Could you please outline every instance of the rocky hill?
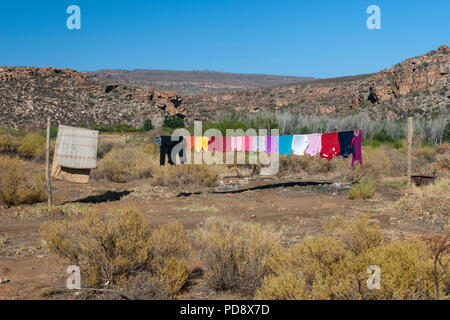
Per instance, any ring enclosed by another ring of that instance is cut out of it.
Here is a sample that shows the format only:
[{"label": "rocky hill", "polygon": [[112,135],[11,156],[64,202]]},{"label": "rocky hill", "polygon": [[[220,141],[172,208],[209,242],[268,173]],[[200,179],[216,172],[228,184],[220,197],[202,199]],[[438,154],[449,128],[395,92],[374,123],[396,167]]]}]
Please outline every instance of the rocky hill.
[{"label": "rocky hill", "polygon": [[184,111],[181,105],[182,99],[178,94],[161,92],[149,87],[118,84],[98,81],[76,71],[67,69],[24,67],[0,67],[0,125],[6,125],[14,127],[43,127],[46,123],[47,116],[51,116],[53,122],[64,124],[97,124],[108,125],[120,123],[125,123],[138,127],[146,117],[159,121],[168,115],[179,114],[184,116]]},{"label": "rocky hill", "polygon": [[257,74],[246,74],[226,73],[210,71],[178,71],[156,70],[137,69],[135,70],[101,70],[83,73],[90,77],[105,81],[150,86],[162,91],[173,91],[185,96],[197,94],[213,93],[241,89],[261,88],[301,82],[313,79],[306,77],[280,76]]},{"label": "rocky hill", "polygon": [[185,99],[182,104],[187,111],[189,115],[198,119],[211,119],[227,110],[231,110],[255,113],[265,110],[288,110],[306,115],[340,115],[367,110],[374,119],[384,118],[397,119],[410,115],[418,117],[432,117],[439,116],[448,117],[450,92],[448,88],[450,64],[450,51],[447,45],[443,45],[436,50],[431,51],[424,55],[409,59],[393,67],[374,74],[312,81],[269,88],[265,88],[192,96]]}]

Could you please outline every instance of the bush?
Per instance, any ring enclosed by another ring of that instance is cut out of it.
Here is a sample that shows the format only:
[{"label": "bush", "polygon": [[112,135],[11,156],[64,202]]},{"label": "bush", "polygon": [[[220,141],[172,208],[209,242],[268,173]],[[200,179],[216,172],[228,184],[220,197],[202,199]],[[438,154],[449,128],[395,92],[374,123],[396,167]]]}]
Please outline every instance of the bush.
[{"label": "bush", "polygon": [[269,229],[256,224],[247,223],[225,219],[210,218],[206,221],[204,226],[196,230],[194,239],[197,251],[199,252],[202,263],[206,270],[206,280],[209,287],[215,290],[226,290],[246,296],[251,296],[260,285],[263,279],[269,272],[269,260],[271,256],[280,250],[279,234],[276,233]]},{"label": "bush", "polygon": [[8,205],[29,204],[46,201],[47,197],[45,190],[45,177],[43,173],[40,173],[32,175],[26,170],[22,161],[18,158],[13,158],[6,156],[0,156],[0,172],[2,173],[0,176],[0,195]]},{"label": "bush", "polygon": [[[325,229],[325,234],[321,236],[310,237],[290,248],[285,249],[278,256],[274,256],[271,263],[272,273],[264,278],[262,286],[256,292],[255,299],[275,299],[279,300],[294,299],[434,299],[438,297],[434,283],[433,258],[430,252],[422,242],[414,240],[405,240],[389,243],[385,242],[379,230],[375,227],[368,224],[368,217],[364,216],[353,221],[339,217],[332,221]],[[381,271],[381,289],[368,290],[366,282],[369,276],[367,269],[371,265],[379,266]],[[449,299],[449,292],[448,283],[443,282],[439,290],[439,299]],[[444,269],[440,268],[437,272],[442,273]],[[448,256],[444,262],[448,264]]]},{"label": "bush", "polygon": [[375,192],[375,186],[369,183],[359,183],[351,187],[348,193],[348,199],[368,199],[372,198]]},{"label": "bush", "polygon": [[151,119],[146,118],[143,123],[141,129],[141,131],[149,131],[154,129],[153,123],[152,123]]},{"label": "bush", "polygon": [[180,128],[184,128],[185,126],[184,119],[180,117],[175,115],[171,115],[171,116],[166,117],[163,122],[163,127],[173,129]]},{"label": "bush", "polygon": [[137,285],[137,279],[146,280],[145,287],[163,288],[165,294],[171,297],[175,296],[186,282],[188,275],[188,270],[185,263],[180,259],[188,253],[185,229],[177,223],[161,226],[151,232],[142,214],[133,208],[125,208],[108,216],[94,210],[88,211],[81,217],[74,217],[69,220],[46,221],[41,227],[41,234],[46,242],[48,250],[71,263],[80,267],[83,287],[100,288],[108,287],[121,291],[130,291],[129,281]]},{"label": "bush", "polygon": [[363,147],[362,152],[363,162],[361,166],[358,162],[352,169],[349,174],[349,178],[354,182],[358,182],[369,179],[377,179],[384,176],[387,176],[391,173],[392,163],[385,150],[385,148],[381,147]]},{"label": "bush", "polygon": [[17,150],[20,155],[26,158],[37,158],[43,156],[45,152],[46,148],[46,139],[38,133],[30,133],[21,139]]},{"label": "bush", "polygon": [[0,134],[0,153],[5,153],[10,154],[15,152],[17,148],[18,145],[15,139],[10,135],[6,133],[4,134]]},{"label": "bush", "polygon": [[212,187],[216,185],[218,175],[214,168],[204,164],[200,165],[190,164],[185,164],[181,165],[160,167],[154,171],[152,185],[176,187],[182,189],[191,188]]},{"label": "bush", "polygon": [[135,179],[146,178],[151,177],[158,165],[156,159],[153,159],[146,154],[142,148],[130,146],[114,149],[109,152],[99,161],[97,169],[94,174],[97,179],[104,178],[114,182],[123,183]]}]

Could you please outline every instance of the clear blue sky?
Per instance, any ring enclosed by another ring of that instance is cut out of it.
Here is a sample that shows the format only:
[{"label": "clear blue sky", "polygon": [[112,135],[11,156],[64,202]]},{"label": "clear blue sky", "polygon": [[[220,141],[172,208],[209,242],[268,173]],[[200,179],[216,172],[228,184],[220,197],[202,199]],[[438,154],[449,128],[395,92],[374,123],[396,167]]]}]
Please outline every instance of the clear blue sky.
[{"label": "clear blue sky", "polygon": [[[354,0],[294,0],[290,1],[276,0],[184,0],[72,0],[6,1],[0,1],[0,65],[19,66],[49,66],[88,70],[107,68],[133,69],[138,68],[180,70],[211,70],[242,73],[259,73],[322,77],[330,77],[375,72],[393,65],[409,57],[419,55],[450,42],[450,0],[374,0],[370,1]],[[71,30],[66,29],[66,8],[73,3],[81,7],[82,30]],[[368,30],[366,26],[366,9],[373,3],[381,8],[382,30]]]}]

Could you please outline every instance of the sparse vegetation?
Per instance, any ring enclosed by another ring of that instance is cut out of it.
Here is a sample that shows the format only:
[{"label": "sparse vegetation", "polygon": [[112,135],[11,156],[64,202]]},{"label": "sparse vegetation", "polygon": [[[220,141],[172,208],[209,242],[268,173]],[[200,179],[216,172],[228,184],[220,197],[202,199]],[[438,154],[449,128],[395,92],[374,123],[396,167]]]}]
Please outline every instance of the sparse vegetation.
[{"label": "sparse vegetation", "polygon": [[348,193],[348,199],[368,199],[372,198],[375,192],[375,187],[373,184],[369,183],[358,183],[351,188]]},{"label": "sparse vegetation", "polygon": [[187,236],[183,227],[178,222],[159,227],[151,232],[142,214],[133,208],[125,208],[122,210],[105,215],[95,210],[89,210],[78,217],[65,220],[48,221],[41,226],[41,233],[47,244],[48,249],[67,261],[80,267],[82,272],[83,286],[90,288],[111,288],[118,291],[124,290],[132,292],[136,290],[135,286],[130,288],[130,282],[147,288],[147,298],[157,298],[163,296],[173,297],[180,292],[188,277],[188,270],[186,265],[180,258],[186,255],[188,251]]},{"label": "sparse vegetation", "polygon": [[30,204],[46,201],[47,197],[45,190],[45,180],[43,172],[31,174],[28,172],[23,162],[19,158],[0,155],[0,195],[7,205]]}]

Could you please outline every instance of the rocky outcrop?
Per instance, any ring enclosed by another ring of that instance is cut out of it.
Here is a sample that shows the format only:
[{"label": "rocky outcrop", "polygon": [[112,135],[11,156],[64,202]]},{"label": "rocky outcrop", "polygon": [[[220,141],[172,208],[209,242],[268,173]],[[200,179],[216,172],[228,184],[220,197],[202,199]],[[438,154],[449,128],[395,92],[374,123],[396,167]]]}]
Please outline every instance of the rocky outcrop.
[{"label": "rocky outcrop", "polygon": [[24,67],[0,67],[0,124],[15,127],[44,126],[47,116],[51,116],[53,122],[70,125],[77,124],[94,124],[108,125],[120,123],[125,123],[136,127],[140,125],[144,118],[150,118],[160,121],[169,115],[179,115],[184,117],[185,113],[181,104],[182,98],[174,93],[160,92],[150,87],[116,84],[91,79],[86,75],[69,69]]},{"label": "rocky outcrop", "polygon": [[186,98],[183,104],[192,118],[203,119],[213,118],[226,110],[245,111],[252,113],[264,110],[288,110],[305,115],[319,115],[323,114],[332,115],[357,112],[362,109],[366,110],[375,118],[383,118],[396,119],[411,115],[421,117],[448,116],[450,91],[448,90],[449,74],[449,61],[450,51],[446,44],[421,56],[409,59],[393,67],[374,74],[312,81],[279,87],[266,88],[249,90],[241,90],[219,94],[199,95]]}]

